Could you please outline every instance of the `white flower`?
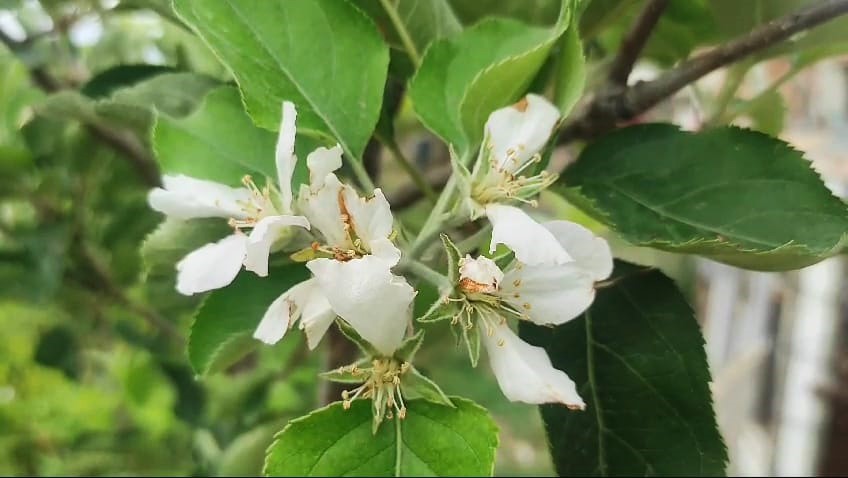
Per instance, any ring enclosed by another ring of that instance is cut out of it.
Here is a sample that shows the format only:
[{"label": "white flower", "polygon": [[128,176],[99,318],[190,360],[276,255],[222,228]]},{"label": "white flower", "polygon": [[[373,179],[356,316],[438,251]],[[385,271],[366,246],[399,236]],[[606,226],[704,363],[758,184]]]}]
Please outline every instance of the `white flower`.
[{"label": "white flower", "polygon": [[[605,279],[611,274],[613,264],[611,252],[606,241],[580,225],[566,221],[554,221],[543,224],[544,229],[574,259],[569,263],[557,264],[529,265],[517,259],[502,272],[489,258],[463,258],[460,269],[459,287],[471,302],[478,301],[486,305],[483,310],[500,309],[499,316],[510,315],[542,325],[558,325],[577,317],[591,305],[595,295],[595,282]],[[509,329],[504,320],[493,319],[485,314],[479,314],[483,321],[485,342],[491,364],[505,395],[512,400],[533,403],[558,402],[581,409],[584,405],[577,394],[573,383],[564,373],[553,368],[543,349],[524,343]]]},{"label": "white flower", "polygon": [[485,207],[486,214],[492,225],[492,237],[490,247],[490,253],[494,252],[498,244],[504,244],[514,252],[517,259],[523,263],[530,265],[551,264],[565,264],[573,259],[551,232],[517,207],[500,204],[490,204]]},{"label": "white flower", "polygon": [[[305,217],[292,214],[292,200],[291,179],[295,164],[294,145],[296,110],[293,103],[285,102],[282,107],[283,115],[276,150],[276,162],[279,190],[269,185],[261,190],[246,176],[243,181],[246,187],[234,188],[214,182],[181,175],[163,177],[163,187],[152,190],[147,197],[150,207],[180,220],[213,217],[227,218],[234,229],[234,234],[218,242],[205,245],[187,255],[178,265],[177,289],[181,294],[190,295],[223,287],[231,283],[243,266],[261,276],[268,275],[268,259],[271,249],[276,242],[287,237],[293,226],[309,229],[310,225]],[[248,236],[241,229],[251,228]]]},{"label": "white flower", "polygon": [[393,219],[389,204],[380,189],[376,189],[372,198],[361,198],[353,188],[340,182],[333,172],[341,165],[339,147],[329,150],[319,148],[307,159],[311,180],[309,186],[302,186],[297,203],[313,226],[313,234],[322,236],[323,240],[312,245],[316,253],[325,256],[308,261],[307,266],[313,274],[332,309],[380,352],[390,356],[401,342],[407,325],[408,312],[415,294],[414,289],[401,277],[394,275],[390,270],[400,260],[400,250],[391,242]]}]

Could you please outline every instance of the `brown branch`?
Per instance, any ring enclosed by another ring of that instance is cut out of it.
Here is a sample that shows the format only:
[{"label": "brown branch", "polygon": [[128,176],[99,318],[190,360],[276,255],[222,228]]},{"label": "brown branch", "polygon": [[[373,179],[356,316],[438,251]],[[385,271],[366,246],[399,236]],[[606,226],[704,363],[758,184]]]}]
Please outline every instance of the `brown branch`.
[{"label": "brown branch", "polygon": [[822,0],[814,4],[761,26],[747,34],[686,61],[652,81],[638,83],[630,88],[612,87],[599,93],[581,116],[566,125],[559,135],[558,142],[562,144],[577,139],[590,139],[613,129],[621,122],[629,120],[646,111],[683,88],[711,72],[776,44],[799,32],[809,29],[848,13],[848,0]]},{"label": "brown branch", "polygon": [[625,86],[636,61],[639,57],[668,4],[670,0],[650,0],[640,15],[636,20],[631,31],[625,37],[609,71],[609,80],[614,84]]}]

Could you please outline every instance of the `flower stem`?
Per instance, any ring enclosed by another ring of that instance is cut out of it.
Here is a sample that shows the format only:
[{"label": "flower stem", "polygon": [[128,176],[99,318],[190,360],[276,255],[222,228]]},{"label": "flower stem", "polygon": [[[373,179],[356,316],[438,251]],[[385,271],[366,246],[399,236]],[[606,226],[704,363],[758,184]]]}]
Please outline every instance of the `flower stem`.
[{"label": "flower stem", "polygon": [[449,204],[457,185],[456,175],[452,175],[446,184],[439,197],[433,209],[419,232],[408,253],[413,259],[417,259],[426,247],[441,230],[446,222],[445,212]]},{"label": "flower stem", "polygon": [[355,175],[363,188],[368,192],[372,191],[376,188],[373,182],[365,168],[364,163],[361,158],[357,158],[350,155],[352,159],[349,163]]},{"label": "flower stem", "polygon": [[438,272],[421,262],[410,258],[403,258],[397,267],[402,271],[410,273],[435,286],[440,290],[446,289],[452,286],[446,276]]},{"label": "flower stem", "polygon": [[398,14],[397,10],[390,0],[380,0],[383,8],[389,17],[406,51],[416,68],[420,66],[421,62],[421,57],[406,27]]},{"label": "flower stem", "polygon": [[419,170],[404,155],[394,140],[384,141],[384,144],[394,156],[398,163],[431,203],[436,203],[437,199],[436,193],[428,182],[421,174]]}]

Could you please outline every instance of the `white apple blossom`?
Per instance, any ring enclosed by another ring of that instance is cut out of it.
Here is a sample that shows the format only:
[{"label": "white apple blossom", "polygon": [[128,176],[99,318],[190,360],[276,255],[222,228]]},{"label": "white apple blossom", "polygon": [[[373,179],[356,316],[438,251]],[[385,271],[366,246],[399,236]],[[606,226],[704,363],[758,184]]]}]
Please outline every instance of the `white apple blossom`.
[{"label": "white apple blossom", "polygon": [[612,272],[612,255],[605,240],[596,236],[582,226],[566,221],[552,221],[542,225],[557,241],[562,248],[569,251],[573,261],[563,264],[531,265],[515,260],[502,272],[492,260],[485,257],[474,258],[467,256],[460,261],[458,288],[465,296],[469,308],[479,308],[477,327],[484,327],[481,331],[494,373],[503,392],[510,400],[536,404],[543,403],[562,403],[572,408],[582,409],[585,405],[577,393],[574,384],[565,373],[554,368],[543,349],[524,342],[510,330],[504,317],[513,316],[542,325],[556,325],[564,323],[578,316],[591,305],[595,295],[595,283],[607,278]]},{"label": "white apple blossom", "polygon": [[[215,217],[225,218],[234,229],[234,233],[217,242],[207,244],[185,256],[177,265],[177,290],[184,295],[191,295],[223,287],[232,283],[242,266],[260,276],[268,275],[268,257],[273,244],[290,236],[292,226],[309,229],[310,225],[306,217],[293,214],[291,180],[295,164],[294,145],[296,110],[293,103],[285,102],[282,108],[282,120],[276,149],[277,187],[270,184],[260,190],[248,175],[243,179],[244,187],[236,188],[211,181],[198,179],[183,175],[167,175],[163,177],[163,187],[153,189],[148,196],[148,203],[154,209],[179,220]],[[252,229],[246,234],[244,229]]]},{"label": "white apple blossom", "polygon": [[464,187],[467,198],[466,204],[473,218],[484,215],[488,217],[493,227],[491,251],[499,244],[504,244],[514,251],[518,259],[527,264],[562,264],[571,261],[571,257],[558,243],[549,232],[514,204],[522,203],[536,204],[532,197],[556,180],[556,176],[544,171],[530,177],[522,175],[528,168],[539,162],[541,150],[549,139],[560,117],[558,109],[544,98],[533,94],[529,94],[519,102],[492,112],[485,125],[483,145],[472,172],[468,173],[461,164],[454,163],[455,169],[460,177],[466,178]]},{"label": "white apple blossom", "polygon": [[312,349],[338,314],[349,323],[381,352],[389,354],[402,342],[415,292],[403,278],[392,274],[390,270],[400,260],[400,252],[391,241],[393,220],[389,205],[380,189],[376,189],[372,198],[361,198],[351,186],[341,183],[333,172],[342,166],[342,147],[318,148],[306,157],[311,182],[302,185],[295,201],[291,181],[297,159],[294,152],[296,110],[292,103],[284,101],[282,120],[276,150],[277,187],[269,185],[259,190],[248,177],[244,181],[245,187],[237,188],[185,176],[164,176],[162,188],[156,188],[148,195],[151,207],[177,219],[212,217],[226,218],[234,230],[233,234],[189,253],[177,265],[177,290],[189,295],[226,286],[232,282],[242,266],[260,276],[268,275],[268,258],[273,247],[293,236],[292,226],[310,230],[314,240],[307,252],[310,259],[306,265],[315,277],[292,287],[271,304],[254,334],[255,338],[271,345],[280,340],[298,318]]}]

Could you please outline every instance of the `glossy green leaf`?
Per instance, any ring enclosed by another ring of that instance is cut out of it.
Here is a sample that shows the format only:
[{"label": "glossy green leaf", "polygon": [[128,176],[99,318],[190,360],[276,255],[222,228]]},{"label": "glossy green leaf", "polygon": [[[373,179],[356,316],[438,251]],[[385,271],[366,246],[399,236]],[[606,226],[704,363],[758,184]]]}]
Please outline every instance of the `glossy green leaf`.
[{"label": "glossy green leaf", "polygon": [[586,81],[587,70],[583,47],[576,24],[567,30],[560,39],[560,46],[561,50],[557,59],[557,77],[555,85],[554,102],[560,110],[563,117],[567,117],[582,96]]},{"label": "glossy green leaf", "polygon": [[759,270],[788,270],[807,266],[839,252],[848,238],[848,207],[830,192],[802,154],[783,142],[760,133],[736,128],[719,128],[696,134],[681,131],[672,125],[650,124],[623,129],[602,138],[585,149],[576,163],[565,171],[563,191],[567,198],[613,229],[631,244],[660,248],[668,251],[700,254],[728,264]]},{"label": "glossy green leaf", "polygon": [[259,126],[272,130],[278,130],[280,119],[280,105],[283,100],[293,101],[298,107],[298,128],[303,131],[310,131],[337,139],[348,153],[360,157],[378,120],[389,58],[388,51],[372,21],[346,0],[283,1],[249,0],[174,0],[174,9],[185,22],[193,27],[210,47],[232,71],[239,85],[249,114]]},{"label": "glossy green leaf", "polygon": [[415,110],[424,124],[462,153],[476,145],[482,137],[484,123],[491,112],[516,100],[525,92],[533,78],[542,66],[555,42],[564,32],[570,17],[570,3],[565,2],[560,20],[554,27],[548,28],[530,26],[514,20],[495,18],[487,19],[456,36],[433,43],[423,58],[421,66],[410,82],[410,94]]},{"label": "glossy green leaf", "polygon": [[355,400],[349,410],[344,410],[341,403],[335,403],[289,423],[277,436],[266,457],[265,475],[273,476],[492,476],[497,441],[497,427],[485,409],[465,399],[452,397],[455,408],[434,404],[424,400],[412,400],[407,403],[408,412],[405,420],[386,420],[374,435],[371,429],[372,414],[370,400]]},{"label": "glossy green leaf", "polygon": [[710,377],[698,324],[691,309],[672,281],[658,271],[618,261],[610,286],[600,289],[592,307],[579,318],[553,328],[536,326],[527,322],[521,323],[521,335],[529,342],[546,348],[554,366],[566,372],[575,382],[587,406],[585,411],[572,411],[556,404],[541,407],[556,470],[560,476],[710,476],[723,475],[727,460],[726,449],[717,428],[709,387]]},{"label": "glossy green leaf", "polygon": [[261,343],[251,337],[268,307],[271,303],[290,287],[308,278],[307,270],[302,264],[293,264],[271,269],[268,277],[259,277],[250,272],[242,271],[233,283],[226,287],[209,293],[194,317],[188,343],[188,354],[191,365],[198,374],[207,374],[223,369]]},{"label": "glossy green leaf", "polygon": [[154,127],[153,138],[154,151],[164,174],[182,174],[239,186],[245,173],[258,176],[257,180],[264,176],[276,178],[275,154],[276,134],[255,126],[244,111],[237,91],[231,87],[222,87],[210,93],[201,108],[189,117],[177,120],[166,115],[159,116]]}]

